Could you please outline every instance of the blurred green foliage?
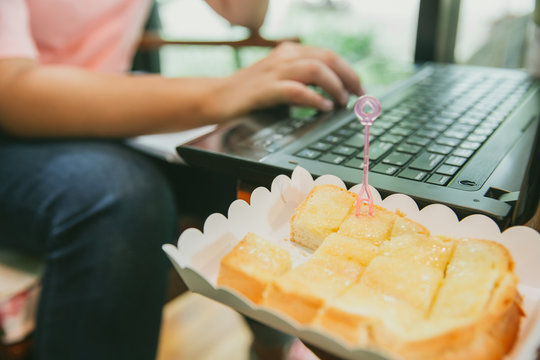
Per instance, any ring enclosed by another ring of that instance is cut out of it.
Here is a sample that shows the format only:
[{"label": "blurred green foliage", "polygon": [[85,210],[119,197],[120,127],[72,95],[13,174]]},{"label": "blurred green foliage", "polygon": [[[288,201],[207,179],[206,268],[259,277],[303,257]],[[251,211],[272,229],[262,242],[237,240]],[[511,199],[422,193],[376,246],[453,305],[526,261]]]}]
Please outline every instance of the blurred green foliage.
[{"label": "blurred green foliage", "polygon": [[[347,60],[361,77],[365,88],[369,90],[387,86],[410,74],[412,69],[410,64],[400,64],[386,58],[377,51],[375,32],[361,20],[361,16],[349,6],[333,7],[324,2],[312,2],[300,0],[293,0],[279,28],[263,28],[262,32],[267,38],[299,37],[302,43],[329,49],[339,54]],[[165,76],[227,76],[238,69],[238,65],[247,66],[261,59],[268,54],[272,49],[252,47],[234,49],[224,46],[175,46],[162,49],[162,66]]]}]

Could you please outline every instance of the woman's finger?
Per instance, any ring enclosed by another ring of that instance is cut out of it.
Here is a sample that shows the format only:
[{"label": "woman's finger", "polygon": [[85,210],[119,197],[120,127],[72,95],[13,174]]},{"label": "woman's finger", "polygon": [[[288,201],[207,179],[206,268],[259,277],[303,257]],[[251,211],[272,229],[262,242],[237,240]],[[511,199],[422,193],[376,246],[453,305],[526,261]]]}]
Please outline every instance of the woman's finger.
[{"label": "woman's finger", "polygon": [[295,105],[311,107],[324,111],[332,110],[334,106],[333,102],[300,82],[291,80],[281,80],[276,86],[272,97],[268,97],[267,100],[272,101],[268,105],[275,105],[281,103],[289,103]]},{"label": "woman's finger", "polygon": [[283,72],[282,76],[286,79],[297,81],[306,84],[318,86],[328,93],[335,101],[342,105],[346,105],[349,98],[349,91],[345,88],[343,83],[339,77],[325,64],[319,60],[309,59],[302,59],[290,64]]},{"label": "woman's finger", "polygon": [[360,79],[356,73],[348,63],[341,57],[332,51],[315,47],[291,43],[287,43],[279,46],[276,50],[276,55],[279,57],[289,58],[290,61],[295,61],[292,59],[316,59],[326,64],[340,79],[348,91],[357,95],[362,95],[364,92],[361,85]]}]

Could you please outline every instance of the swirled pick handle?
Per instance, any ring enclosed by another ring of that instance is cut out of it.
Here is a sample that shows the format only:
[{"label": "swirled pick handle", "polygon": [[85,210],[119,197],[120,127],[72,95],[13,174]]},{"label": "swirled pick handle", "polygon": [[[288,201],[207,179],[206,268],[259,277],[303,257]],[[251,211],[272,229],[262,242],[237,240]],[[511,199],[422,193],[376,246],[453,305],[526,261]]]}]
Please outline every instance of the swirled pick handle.
[{"label": "swirled pick handle", "polygon": [[356,209],[356,216],[361,215],[361,205],[367,203],[369,206],[369,214],[373,216],[373,198],[371,194],[368,182],[369,164],[369,127],[373,124],[375,119],[380,115],[381,109],[381,104],[374,96],[364,95],[355,102],[354,111],[361,123],[365,127],[364,132],[364,142],[363,179],[362,186],[357,198]]}]

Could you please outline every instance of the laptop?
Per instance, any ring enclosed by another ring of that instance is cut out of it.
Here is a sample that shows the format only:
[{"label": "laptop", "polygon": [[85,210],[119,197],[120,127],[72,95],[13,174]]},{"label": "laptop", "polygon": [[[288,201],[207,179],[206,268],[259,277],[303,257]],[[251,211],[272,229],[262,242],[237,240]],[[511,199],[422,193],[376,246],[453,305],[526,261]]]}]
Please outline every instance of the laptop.
[{"label": "laptop", "polygon": [[[534,166],[540,159],[530,160],[537,154],[540,105],[539,83],[527,75],[524,71],[437,63],[433,62],[437,41],[435,37],[440,1],[420,1],[415,57],[417,72],[378,97],[382,106],[381,115],[370,129],[370,182],[384,197],[393,193],[407,194],[416,200],[420,207],[433,203],[447,204],[461,217],[476,213],[484,214],[495,220],[502,228],[523,222],[538,203],[538,192],[529,184],[537,184],[538,171]],[[176,150],[182,161],[193,166],[220,170],[257,185],[267,186],[277,174],[290,174],[296,166],[302,166],[314,176],[333,173],[349,186],[362,182],[363,128],[348,105],[325,114],[296,107],[282,107],[256,112],[217,127],[204,135],[177,145]]]},{"label": "laptop", "polygon": [[[382,113],[370,129],[370,182],[384,197],[392,193],[404,193],[414,198],[421,207],[431,203],[447,204],[461,217],[474,213],[481,213],[491,217],[503,228],[513,223],[513,212],[526,176],[535,173],[535,166],[528,167],[536,137],[540,110],[539,84],[521,71],[429,63],[423,65],[416,74],[380,98]],[[349,106],[332,112],[295,117],[290,108],[254,114],[221,127],[209,134],[178,147],[178,153],[188,164],[222,170],[256,184],[267,185],[277,174],[290,174],[296,166],[301,166],[315,176],[326,174],[336,175],[348,185],[361,184],[363,172],[363,128]]]}]

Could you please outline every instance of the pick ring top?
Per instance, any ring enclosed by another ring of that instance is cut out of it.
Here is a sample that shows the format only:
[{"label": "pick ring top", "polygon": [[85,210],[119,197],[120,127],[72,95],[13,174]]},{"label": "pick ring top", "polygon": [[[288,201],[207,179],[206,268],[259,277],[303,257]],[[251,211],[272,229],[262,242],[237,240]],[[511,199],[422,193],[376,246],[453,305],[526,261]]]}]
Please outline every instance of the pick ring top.
[{"label": "pick ring top", "polygon": [[354,106],[354,111],[363,126],[364,125],[371,126],[376,118],[380,115],[381,111],[381,104],[374,96],[364,95],[357,100]]}]

